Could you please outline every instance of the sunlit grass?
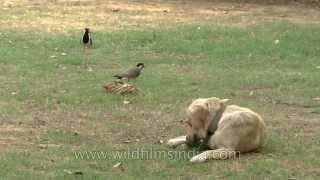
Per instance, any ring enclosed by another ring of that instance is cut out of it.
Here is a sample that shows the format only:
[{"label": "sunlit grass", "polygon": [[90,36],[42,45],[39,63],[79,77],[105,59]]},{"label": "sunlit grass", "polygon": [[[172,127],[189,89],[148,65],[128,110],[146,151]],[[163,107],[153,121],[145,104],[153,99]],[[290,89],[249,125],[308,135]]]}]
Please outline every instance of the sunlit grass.
[{"label": "sunlit grass", "polygon": [[[243,28],[206,25],[196,25],[181,26],[168,29],[112,32],[94,32],[94,47],[86,55],[79,43],[79,32],[68,35],[25,33],[10,31],[1,34],[2,43],[0,51],[0,79],[3,86],[0,90],[0,116],[5,122],[31,128],[38,133],[18,134],[15,138],[16,142],[1,155],[1,176],[6,179],[39,179],[48,174],[48,179],[73,179],[81,176],[85,179],[156,179],[170,179],[199,177],[203,179],[223,178],[236,179],[257,179],[270,178],[281,179],[291,177],[315,179],[319,174],[319,162],[314,155],[319,152],[319,134],[312,129],[303,129],[304,125],[287,118],[287,115],[298,114],[301,121],[317,125],[313,111],[319,111],[319,103],[313,100],[320,92],[319,64],[320,48],[320,27],[316,25],[295,25],[281,22]],[[191,165],[187,159],[178,160],[158,159],[145,161],[141,160],[77,160],[73,155],[73,151],[107,151],[151,147],[155,149],[170,151],[160,141],[184,133],[179,122],[184,118],[184,109],[194,98],[214,96],[232,99],[232,103],[250,107],[263,115],[268,126],[268,137],[264,146],[260,152],[241,156],[239,162],[231,161],[214,161],[199,165]],[[131,83],[140,89],[137,95],[119,96],[104,93],[102,86],[113,80],[111,75],[137,63],[144,62],[147,66],[141,77]],[[119,161],[123,162],[124,170],[111,167]],[[30,143],[22,142],[22,136],[32,136]],[[80,170],[84,175],[68,174]],[[130,100],[130,105],[124,105],[122,100]],[[92,72],[84,64],[87,59]],[[49,145],[44,148],[38,144]],[[304,106],[312,107],[307,110]]]}]

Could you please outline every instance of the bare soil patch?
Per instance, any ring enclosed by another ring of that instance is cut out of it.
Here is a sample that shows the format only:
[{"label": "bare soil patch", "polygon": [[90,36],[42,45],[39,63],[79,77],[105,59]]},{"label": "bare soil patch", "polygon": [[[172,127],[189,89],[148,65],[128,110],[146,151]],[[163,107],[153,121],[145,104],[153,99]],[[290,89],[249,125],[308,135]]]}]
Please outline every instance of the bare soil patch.
[{"label": "bare soil patch", "polygon": [[279,4],[236,3],[232,2],[208,1],[185,1],[179,0],[175,1],[155,0],[147,1],[109,0],[111,1],[93,0],[54,0],[38,1],[24,0],[20,1],[16,0],[1,0],[0,7],[2,11],[0,20],[1,28],[6,29],[40,29],[41,31],[56,32],[64,32],[77,30],[81,30],[85,27],[90,27],[95,31],[113,31],[125,29],[151,28],[182,24],[207,22],[216,24],[246,26],[247,25],[278,20],[286,20],[298,23],[320,23],[320,13],[319,9],[297,3]]}]

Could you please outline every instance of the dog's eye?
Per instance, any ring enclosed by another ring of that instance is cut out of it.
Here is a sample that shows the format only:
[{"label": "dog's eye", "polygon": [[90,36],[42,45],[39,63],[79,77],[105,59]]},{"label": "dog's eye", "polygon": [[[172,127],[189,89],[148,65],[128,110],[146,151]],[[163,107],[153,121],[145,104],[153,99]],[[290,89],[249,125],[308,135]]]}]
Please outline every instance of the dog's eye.
[{"label": "dog's eye", "polygon": [[189,121],[185,121],[185,122],[188,126],[192,127],[191,122]]}]

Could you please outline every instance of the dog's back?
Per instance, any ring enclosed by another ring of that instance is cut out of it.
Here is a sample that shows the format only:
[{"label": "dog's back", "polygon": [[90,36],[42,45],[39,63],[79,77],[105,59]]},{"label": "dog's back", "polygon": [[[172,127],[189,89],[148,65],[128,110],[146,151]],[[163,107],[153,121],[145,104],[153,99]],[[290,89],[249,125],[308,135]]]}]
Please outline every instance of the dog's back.
[{"label": "dog's back", "polygon": [[226,108],[221,118],[219,123],[218,128],[213,136],[210,140],[209,145],[212,149],[219,148],[227,148],[242,152],[246,152],[254,150],[258,148],[263,142],[265,134],[265,125],[263,120],[259,115],[248,108],[241,107],[236,105],[230,105],[226,107]]}]

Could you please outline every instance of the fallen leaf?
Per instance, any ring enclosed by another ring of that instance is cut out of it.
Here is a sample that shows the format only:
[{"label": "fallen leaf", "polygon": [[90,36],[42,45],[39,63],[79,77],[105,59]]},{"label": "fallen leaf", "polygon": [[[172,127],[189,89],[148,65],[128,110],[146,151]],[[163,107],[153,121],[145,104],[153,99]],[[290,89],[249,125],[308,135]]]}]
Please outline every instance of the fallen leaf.
[{"label": "fallen leaf", "polygon": [[126,104],[130,104],[130,101],[125,100],[124,99],[123,104],[128,105]]},{"label": "fallen leaf", "polygon": [[120,162],[116,163],[114,166],[113,164],[113,168],[119,168],[117,167],[121,166],[121,164],[123,163]]},{"label": "fallen leaf", "polygon": [[298,178],[293,177],[289,177],[288,180],[296,180]]},{"label": "fallen leaf", "polygon": [[119,12],[121,10],[118,8],[114,8],[110,10],[113,12]]},{"label": "fallen leaf", "polygon": [[251,96],[254,95],[254,91],[250,91],[249,95]]},{"label": "fallen leaf", "polygon": [[40,144],[37,146],[41,149],[53,148],[57,148],[61,147],[61,145],[55,144]]},{"label": "fallen leaf", "polygon": [[47,149],[49,147],[45,144],[40,144],[37,146],[41,149]]},{"label": "fallen leaf", "polygon": [[72,174],[72,171],[65,169],[62,171],[68,174]]}]

